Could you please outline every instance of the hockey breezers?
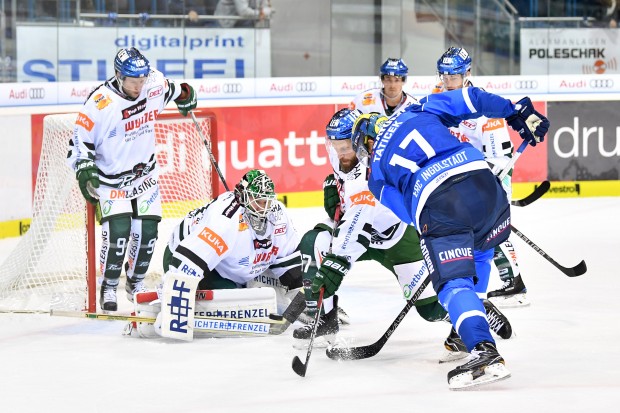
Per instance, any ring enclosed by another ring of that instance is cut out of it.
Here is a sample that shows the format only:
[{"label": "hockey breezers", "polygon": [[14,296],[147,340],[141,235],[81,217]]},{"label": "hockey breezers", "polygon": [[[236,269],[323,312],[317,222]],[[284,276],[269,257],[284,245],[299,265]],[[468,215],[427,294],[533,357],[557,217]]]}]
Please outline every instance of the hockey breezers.
[{"label": "hockey breezers", "polygon": [[585,261],[583,260],[574,267],[564,267],[558,263],[543,250],[526,236],[521,232],[513,226],[511,226],[511,230],[520,238],[527,244],[531,247],[550,263],[561,271],[569,277],[575,277],[583,275],[587,271],[587,267]]},{"label": "hockey breezers", "polygon": [[[194,327],[195,331],[203,331],[211,333],[216,333],[220,332],[229,335],[232,333],[238,333],[245,336],[250,335],[280,335],[293,323],[304,310],[306,305],[303,293],[299,292],[294,298],[282,315],[278,315],[270,314],[270,319],[233,319],[214,317],[195,317]],[[125,321],[135,322],[154,323],[156,319],[154,318],[129,315],[111,314],[106,314],[72,311],[62,311],[50,310],[50,316],[58,316],[84,318],[102,320]]]},{"label": "hockey breezers", "polygon": [[539,185],[535,188],[533,192],[524,198],[519,200],[515,200],[511,201],[511,205],[520,207],[524,207],[534,202],[543,196],[550,188],[550,182],[546,180]]},{"label": "hockey breezers", "polygon": [[350,347],[334,347],[326,349],[326,354],[330,359],[337,360],[356,360],[369,358],[378,354],[412,307],[414,306],[416,302],[430,282],[430,278],[428,275],[422,283],[414,295],[407,302],[405,306],[400,312],[382,336],[374,343],[366,346]]}]

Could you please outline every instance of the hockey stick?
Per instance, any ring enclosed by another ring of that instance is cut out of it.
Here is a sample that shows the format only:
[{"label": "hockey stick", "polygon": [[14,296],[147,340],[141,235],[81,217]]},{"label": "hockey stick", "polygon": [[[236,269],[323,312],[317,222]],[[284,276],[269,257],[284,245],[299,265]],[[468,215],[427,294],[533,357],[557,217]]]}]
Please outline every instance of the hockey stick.
[{"label": "hockey stick", "polygon": [[196,128],[204,143],[206,148],[212,164],[214,168],[218,174],[223,184],[226,191],[230,191],[229,187],[228,187],[223,175],[215,158],[211,150],[210,145],[205,136],[199,124],[193,111],[189,111]]},{"label": "hockey stick", "polygon": [[324,288],[321,288],[317,305],[317,314],[316,312],[313,328],[311,333],[310,340],[307,352],[306,357],[305,363],[302,362],[298,356],[295,356],[292,362],[292,368],[295,373],[302,377],[305,377],[310,358],[312,351],[313,344],[317,331],[323,303]]},{"label": "hockey stick", "polygon": [[[313,344],[317,331],[323,305],[324,287],[321,287],[319,293],[319,298],[317,304],[317,313],[316,313],[308,347],[305,363],[302,363],[299,357],[295,356],[292,362],[292,367],[295,373],[302,377],[305,377],[309,361],[312,351]],[[332,230],[330,242],[328,249],[328,254],[332,254],[332,246],[336,230],[339,224],[340,219],[341,209],[337,208],[334,214],[334,224]]]},{"label": "hockey stick", "polygon": [[539,185],[535,188],[533,192],[524,198],[519,200],[515,200],[511,201],[511,205],[516,206],[523,207],[528,205],[534,202],[543,196],[550,188],[550,182],[546,180]]},{"label": "hockey stick", "polygon": [[543,250],[526,236],[521,232],[513,226],[511,226],[511,230],[520,238],[554,266],[557,268],[569,277],[576,277],[582,275],[587,271],[587,267],[585,261],[582,260],[580,263],[573,267],[564,267],[558,263]]},{"label": "hockey stick", "polygon": [[356,360],[369,358],[375,356],[383,347],[407,314],[414,305],[430,282],[430,278],[428,275],[422,283],[414,295],[407,302],[405,306],[400,312],[382,336],[376,342],[369,345],[363,346],[343,348],[329,348],[326,350],[326,354],[330,359],[337,360]]},{"label": "hockey stick", "polygon": [[498,176],[498,178],[501,182],[504,178],[510,171],[514,166],[516,162],[522,154],[527,147],[529,142],[524,140],[508,163]]}]

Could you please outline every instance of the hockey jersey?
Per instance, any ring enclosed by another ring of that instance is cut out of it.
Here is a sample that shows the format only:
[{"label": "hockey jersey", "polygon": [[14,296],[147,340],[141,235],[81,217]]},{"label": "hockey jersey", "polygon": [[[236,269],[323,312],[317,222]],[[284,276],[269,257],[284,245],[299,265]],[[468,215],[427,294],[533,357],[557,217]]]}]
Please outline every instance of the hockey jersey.
[{"label": "hockey jersey", "polygon": [[450,177],[469,171],[489,168],[480,151],[474,148],[470,143],[458,141],[446,130],[446,126],[451,127],[459,125],[463,120],[478,118],[481,114],[494,118],[504,118],[515,113],[514,104],[508,100],[485,92],[477,88],[465,88],[454,91],[430,95],[422,99],[418,105],[412,105],[403,112],[385,122],[377,136],[373,149],[369,187],[375,196],[405,222],[412,224],[419,228],[419,216],[430,194]]},{"label": "hockey jersey", "polygon": [[76,161],[92,159],[96,162],[101,186],[97,191],[99,195],[105,198],[119,198],[132,199],[144,193],[157,183],[157,166],[155,150],[155,135],[154,126],[158,115],[169,102],[177,98],[181,93],[181,88],[174,81],[166,79],[160,71],[152,70],[139,96],[134,100],[129,100],[120,92],[117,78],[111,78],[92,92],[78,115],[75,126],[73,136],[69,143],[68,163],[75,170]]},{"label": "hockey jersey", "polygon": [[243,216],[244,208],[237,200],[233,192],[225,192],[208,204],[190,212],[174,230],[168,244],[173,254],[172,267],[181,272],[202,278],[205,272],[216,270],[219,275],[242,286],[269,268],[273,271],[273,275],[278,278],[291,268],[302,263],[297,249],[300,239],[282,203],[276,201],[268,219],[268,227],[264,236],[258,236]]},{"label": "hockey jersey", "polygon": [[340,196],[340,203],[343,214],[340,220],[337,233],[332,242],[332,253],[350,258],[351,262],[355,262],[366,250],[369,246],[378,249],[389,249],[402,238],[406,228],[399,218],[386,207],[377,201],[368,188],[368,168],[359,162],[349,173],[341,171],[337,155],[330,150],[330,161],[337,179]]},{"label": "hockey jersey", "polygon": [[383,96],[383,88],[371,88],[355,96],[349,105],[349,109],[353,110],[357,109],[364,113],[376,112],[386,116],[390,116],[393,114],[417,101],[414,97],[404,92],[403,91],[403,96],[400,104],[391,111],[388,108]]}]

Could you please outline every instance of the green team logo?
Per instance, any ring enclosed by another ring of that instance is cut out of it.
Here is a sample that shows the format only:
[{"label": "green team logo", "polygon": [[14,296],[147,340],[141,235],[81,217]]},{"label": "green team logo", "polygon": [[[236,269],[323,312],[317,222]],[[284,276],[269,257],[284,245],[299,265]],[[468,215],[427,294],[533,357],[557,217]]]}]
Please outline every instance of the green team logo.
[{"label": "green team logo", "polygon": [[109,200],[105,202],[102,207],[102,211],[103,215],[107,215],[110,213],[112,206],[112,201]]}]

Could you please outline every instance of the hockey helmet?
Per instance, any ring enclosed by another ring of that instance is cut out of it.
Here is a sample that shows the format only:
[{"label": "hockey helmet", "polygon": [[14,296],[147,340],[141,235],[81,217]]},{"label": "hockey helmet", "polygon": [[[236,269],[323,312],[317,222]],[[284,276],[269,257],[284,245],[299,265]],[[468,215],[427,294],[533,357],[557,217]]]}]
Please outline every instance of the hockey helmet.
[{"label": "hockey helmet", "polygon": [[326,128],[326,133],[329,140],[341,140],[350,138],[355,121],[362,113],[358,110],[351,110],[347,108],[344,108],[335,113],[330,120]]},{"label": "hockey helmet", "polygon": [[136,78],[147,77],[150,72],[150,67],[148,59],[139,52],[134,46],[130,48],[124,48],[119,50],[114,60],[114,67],[116,72],[119,72],[121,77],[129,77]]},{"label": "hockey helmet", "polygon": [[402,59],[392,58],[388,58],[382,65],[380,68],[380,76],[382,80],[385,75],[396,76],[401,77],[405,81],[408,74],[408,68]]},{"label": "hockey helmet", "polygon": [[385,121],[389,118],[378,113],[374,112],[368,114],[364,114],[358,117],[353,127],[351,139],[353,150],[355,151],[359,161],[366,166],[368,166],[368,160],[370,153],[368,149],[369,139],[375,140]]},{"label": "hockey helmet", "polygon": [[472,59],[464,48],[450,47],[439,59],[437,62],[437,71],[439,75],[454,75],[458,74],[465,75],[471,68]]}]

